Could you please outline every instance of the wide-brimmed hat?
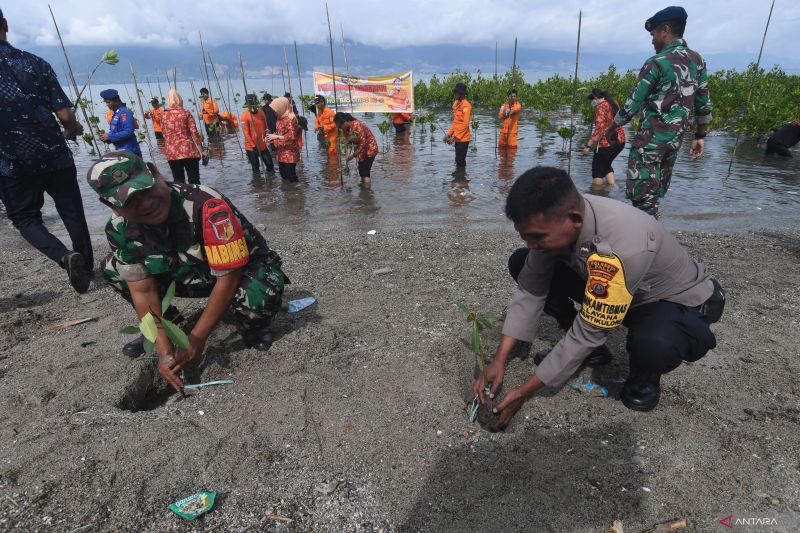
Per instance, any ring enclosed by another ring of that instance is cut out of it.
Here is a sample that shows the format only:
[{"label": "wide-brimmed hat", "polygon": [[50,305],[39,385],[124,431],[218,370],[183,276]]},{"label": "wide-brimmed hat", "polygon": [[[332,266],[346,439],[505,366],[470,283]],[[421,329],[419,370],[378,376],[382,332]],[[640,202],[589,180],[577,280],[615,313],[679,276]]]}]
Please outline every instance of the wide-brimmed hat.
[{"label": "wide-brimmed hat", "polygon": [[138,156],[127,150],[107,152],[90,167],[87,173],[87,182],[96,193],[114,207],[123,207],[133,193],[153,187],[156,180],[145,162]]}]

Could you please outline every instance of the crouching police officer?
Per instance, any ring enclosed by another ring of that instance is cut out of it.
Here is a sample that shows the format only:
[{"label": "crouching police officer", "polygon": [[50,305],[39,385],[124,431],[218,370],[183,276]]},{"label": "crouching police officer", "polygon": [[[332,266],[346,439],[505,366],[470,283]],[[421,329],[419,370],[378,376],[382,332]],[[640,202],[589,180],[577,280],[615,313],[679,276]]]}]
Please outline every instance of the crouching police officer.
[{"label": "crouching police officer", "polygon": [[[537,354],[535,373],[521,385],[509,391],[495,409],[499,416],[496,428],[503,429],[525,401],[543,387],[561,387],[583,363],[605,364],[611,357],[604,343],[609,332],[621,325],[626,325],[630,372],[619,397],[627,408],[647,412],[656,406],[660,397],[660,377],[687,361],[696,361],[717,345],[709,326],[720,318],[724,305],[724,291],[656,219],[633,207],[611,199],[579,194],[568,174],[558,168],[536,167],[524,173],[513,185],[507,198],[506,213],[528,246],[514,252],[509,261],[509,271],[519,285],[508,309],[499,348],[486,372],[493,398],[503,381],[505,362],[517,341],[533,341],[542,311],[556,318],[566,335],[550,352]],[[483,401],[483,375],[474,382],[474,392]]]},{"label": "crouching police officer", "polygon": [[[100,264],[105,279],[132,304],[140,319],[148,312],[160,313],[160,301],[171,282],[176,282],[176,295],[184,297],[208,297],[207,304],[189,335],[189,348],[172,354],[165,333],[159,331],[156,347],[160,372],[177,390],[183,386],[178,373],[201,355],[208,337],[227,309],[232,308],[239,329],[247,345],[262,351],[268,350],[272,343],[271,322],[280,307],[284,284],[289,282],[281,269],[281,257],[268,247],[266,240],[224,196],[207,186],[167,182],[155,167],[128,151],[108,152],[89,169],[86,179],[102,202],[112,208],[114,214],[106,226],[106,234],[112,251]],[[124,346],[124,353],[132,357],[144,353],[142,337]],[[173,321],[177,313],[174,308],[164,314]]]}]

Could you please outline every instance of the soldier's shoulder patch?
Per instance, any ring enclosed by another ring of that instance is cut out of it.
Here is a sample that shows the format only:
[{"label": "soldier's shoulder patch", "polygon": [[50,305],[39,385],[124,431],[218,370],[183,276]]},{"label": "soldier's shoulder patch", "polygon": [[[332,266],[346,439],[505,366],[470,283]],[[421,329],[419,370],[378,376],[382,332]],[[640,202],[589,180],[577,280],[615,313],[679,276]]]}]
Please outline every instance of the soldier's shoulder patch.
[{"label": "soldier's shoulder patch", "polygon": [[225,200],[218,198],[210,198],[204,202],[202,212],[203,242],[206,259],[210,267],[217,270],[228,270],[238,268],[246,265],[249,259],[249,252],[242,227],[229,204]]},{"label": "soldier's shoulder patch", "polygon": [[627,287],[623,263],[616,254],[604,255],[594,252],[587,258],[586,263],[588,277],[580,313],[581,319],[589,325],[603,329],[612,329],[618,327],[622,322],[627,313],[633,298]]}]

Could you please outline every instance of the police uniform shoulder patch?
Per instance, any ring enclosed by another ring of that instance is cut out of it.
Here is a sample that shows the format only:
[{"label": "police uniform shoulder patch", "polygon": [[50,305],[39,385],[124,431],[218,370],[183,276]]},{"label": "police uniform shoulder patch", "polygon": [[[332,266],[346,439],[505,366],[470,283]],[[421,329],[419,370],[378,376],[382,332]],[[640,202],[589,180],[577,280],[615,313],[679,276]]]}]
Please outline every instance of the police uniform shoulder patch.
[{"label": "police uniform shoulder patch", "polygon": [[218,198],[210,198],[204,202],[202,210],[203,232],[203,242],[206,259],[210,267],[217,270],[229,270],[242,267],[249,262],[249,251],[241,225],[227,202]]},{"label": "police uniform shoulder patch", "polygon": [[603,329],[612,329],[618,327],[622,322],[631,304],[633,297],[627,288],[623,264],[616,254],[604,255],[595,252],[590,255],[586,261],[588,277],[580,313],[581,319],[589,325]]}]

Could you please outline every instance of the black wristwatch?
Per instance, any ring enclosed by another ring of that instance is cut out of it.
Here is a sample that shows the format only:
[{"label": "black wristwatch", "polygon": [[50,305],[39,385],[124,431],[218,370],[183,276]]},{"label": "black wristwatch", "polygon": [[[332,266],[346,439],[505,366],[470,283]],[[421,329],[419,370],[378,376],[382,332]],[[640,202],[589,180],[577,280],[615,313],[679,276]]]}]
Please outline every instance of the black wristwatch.
[{"label": "black wristwatch", "polygon": [[707,133],[704,132],[704,133],[695,132],[694,137],[694,139],[699,140],[703,139],[706,137]]}]

